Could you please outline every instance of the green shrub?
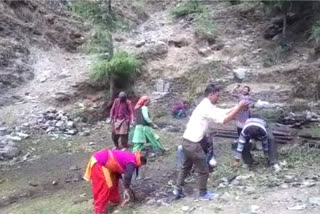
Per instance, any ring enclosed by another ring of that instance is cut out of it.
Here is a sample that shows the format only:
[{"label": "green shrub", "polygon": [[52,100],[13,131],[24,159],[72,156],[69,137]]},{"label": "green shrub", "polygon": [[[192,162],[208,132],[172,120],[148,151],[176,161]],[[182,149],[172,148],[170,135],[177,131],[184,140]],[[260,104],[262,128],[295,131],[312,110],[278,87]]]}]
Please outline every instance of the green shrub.
[{"label": "green shrub", "polygon": [[177,6],[171,10],[171,14],[175,17],[177,18],[180,17],[190,14],[195,13],[201,13],[204,11],[204,7],[199,4],[200,3],[195,0],[187,0],[181,3]]},{"label": "green shrub", "polygon": [[215,38],[216,36],[217,30],[215,21],[212,18],[207,12],[203,12],[203,13],[197,15],[193,24],[193,26],[196,36],[197,36],[202,39],[206,39],[211,40]]},{"label": "green shrub", "polygon": [[315,24],[313,27],[312,27],[310,39],[311,40],[315,41],[318,46],[320,42],[320,23]]},{"label": "green shrub", "polygon": [[115,84],[119,83],[119,81],[125,83],[130,80],[136,75],[137,71],[137,70],[140,66],[140,62],[137,60],[135,56],[124,51],[119,50],[121,51],[116,51],[112,58],[109,61],[101,58],[98,58],[96,62],[94,64],[93,68],[91,72],[91,78],[95,81],[101,83],[106,83],[110,81],[114,81]]}]

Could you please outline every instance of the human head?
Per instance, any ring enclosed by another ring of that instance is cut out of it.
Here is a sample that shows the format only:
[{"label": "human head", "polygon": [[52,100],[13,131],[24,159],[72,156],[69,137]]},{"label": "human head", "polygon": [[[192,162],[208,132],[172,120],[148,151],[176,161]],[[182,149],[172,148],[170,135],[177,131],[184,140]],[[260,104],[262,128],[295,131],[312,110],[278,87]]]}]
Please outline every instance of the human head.
[{"label": "human head", "polygon": [[142,153],[140,157],[141,165],[146,165],[147,163],[147,159],[145,155],[143,154]]},{"label": "human head", "polygon": [[143,106],[147,106],[150,102],[150,98],[148,96],[144,95],[145,96],[141,96],[137,103],[135,107],[135,109],[138,109],[142,107]]},{"label": "human head", "polygon": [[118,96],[121,101],[125,101],[127,98],[127,94],[125,92],[121,91]]},{"label": "human head", "polygon": [[265,131],[260,127],[256,126],[250,126],[245,129],[245,133],[250,139],[259,140],[264,139],[262,138],[266,137],[266,135]]},{"label": "human head", "polygon": [[214,84],[211,84],[207,86],[204,93],[205,97],[209,99],[212,104],[215,104],[218,100],[220,93],[220,87],[218,87],[218,86]]},{"label": "human head", "polygon": [[189,105],[188,101],[183,101],[183,103],[184,107],[188,107]]},{"label": "human head", "polygon": [[249,95],[250,91],[250,87],[248,86],[244,86],[242,90],[243,95]]}]

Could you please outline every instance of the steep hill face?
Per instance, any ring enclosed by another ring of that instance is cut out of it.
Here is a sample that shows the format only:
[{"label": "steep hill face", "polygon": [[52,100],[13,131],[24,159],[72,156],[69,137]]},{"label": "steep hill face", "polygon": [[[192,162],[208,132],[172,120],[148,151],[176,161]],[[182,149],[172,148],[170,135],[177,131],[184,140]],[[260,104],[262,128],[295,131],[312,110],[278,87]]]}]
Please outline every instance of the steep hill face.
[{"label": "steep hill face", "polygon": [[30,47],[37,47],[45,50],[57,46],[68,51],[74,52],[80,44],[84,43],[84,28],[81,22],[71,18],[65,10],[65,6],[62,1],[23,0],[17,1],[4,0],[0,2],[0,92],[3,93],[6,89],[14,87],[34,78],[34,74],[31,66]]}]

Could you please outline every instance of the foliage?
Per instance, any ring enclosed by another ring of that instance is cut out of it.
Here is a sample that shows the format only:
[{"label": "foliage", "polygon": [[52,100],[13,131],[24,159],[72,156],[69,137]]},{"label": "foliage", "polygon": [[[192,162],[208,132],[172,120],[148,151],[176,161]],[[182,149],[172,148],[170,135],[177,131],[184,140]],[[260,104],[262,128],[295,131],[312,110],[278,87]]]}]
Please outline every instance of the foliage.
[{"label": "foliage", "polygon": [[289,167],[304,167],[309,166],[315,164],[319,164],[320,162],[319,153],[319,149],[317,148],[312,148],[308,145],[301,145],[303,146],[294,147],[292,148],[284,154],[281,154],[285,159],[287,162]]},{"label": "foliage", "polygon": [[318,46],[320,43],[320,23],[317,23],[312,27],[310,39],[311,40],[315,41],[315,42]]},{"label": "foliage", "polygon": [[262,3],[269,9],[274,12],[279,13],[283,16],[283,36],[285,36],[286,32],[287,13],[293,12],[301,18],[306,15],[310,16],[311,15],[316,14],[320,6],[320,2],[316,1],[290,0],[275,0],[271,1],[267,0],[261,0]]},{"label": "foliage", "polygon": [[[137,70],[140,66],[140,62],[136,58],[135,56],[124,51],[120,50],[116,52],[110,60],[106,60],[101,58],[98,58],[93,67],[91,73],[91,77],[94,81],[102,83],[106,83],[110,81],[114,81],[117,85],[117,83],[123,86],[126,82],[131,80],[136,74]],[[121,80],[121,82],[118,81]]]},{"label": "foliage", "polygon": [[112,14],[109,13],[108,9],[105,8],[104,0],[95,1],[87,0],[80,0],[82,1],[76,0],[72,0],[70,4],[71,10],[73,12],[84,18],[90,22],[96,25],[100,25],[107,28],[108,29],[112,28],[114,26]]},{"label": "foliage", "polygon": [[204,12],[202,13],[197,15],[193,24],[193,28],[194,28],[196,34],[199,38],[206,39],[210,40],[215,38],[217,32],[216,28],[216,24],[215,22],[209,14],[208,12]]},{"label": "foliage", "polygon": [[273,50],[265,54],[263,60],[263,66],[266,67],[271,67],[271,66],[285,62],[285,61],[289,55],[290,51],[292,50],[292,46],[289,44],[282,42],[280,42]]},{"label": "foliage", "polygon": [[177,6],[171,10],[171,14],[176,18],[184,16],[189,14],[198,13],[202,13],[204,10],[204,8],[198,1],[194,0],[188,0],[184,1]]},{"label": "foliage", "polygon": [[84,48],[85,52],[90,53],[95,53],[102,54],[103,57],[101,58],[108,58],[112,57],[113,49],[112,35],[110,31],[104,29],[99,26],[97,26],[92,28],[91,33],[90,39],[84,46]]}]

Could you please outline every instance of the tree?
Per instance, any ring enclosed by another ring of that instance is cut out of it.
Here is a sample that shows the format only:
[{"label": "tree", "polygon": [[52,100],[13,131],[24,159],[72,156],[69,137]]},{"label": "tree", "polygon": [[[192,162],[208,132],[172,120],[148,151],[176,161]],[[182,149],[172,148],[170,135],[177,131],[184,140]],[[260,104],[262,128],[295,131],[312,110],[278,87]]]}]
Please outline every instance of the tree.
[{"label": "tree", "polygon": [[283,23],[282,34],[284,38],[286,36],[287,20],[288,13],[292,12],[299,16],[299,18],[301,18],[307,15],[313,15],[316,10],[319,6],[320,2],[315,1],[311,1],[283,0],[271,0],[273,1],[267,0],[261,0],[262,3],[267,7],[282,15]]}]

